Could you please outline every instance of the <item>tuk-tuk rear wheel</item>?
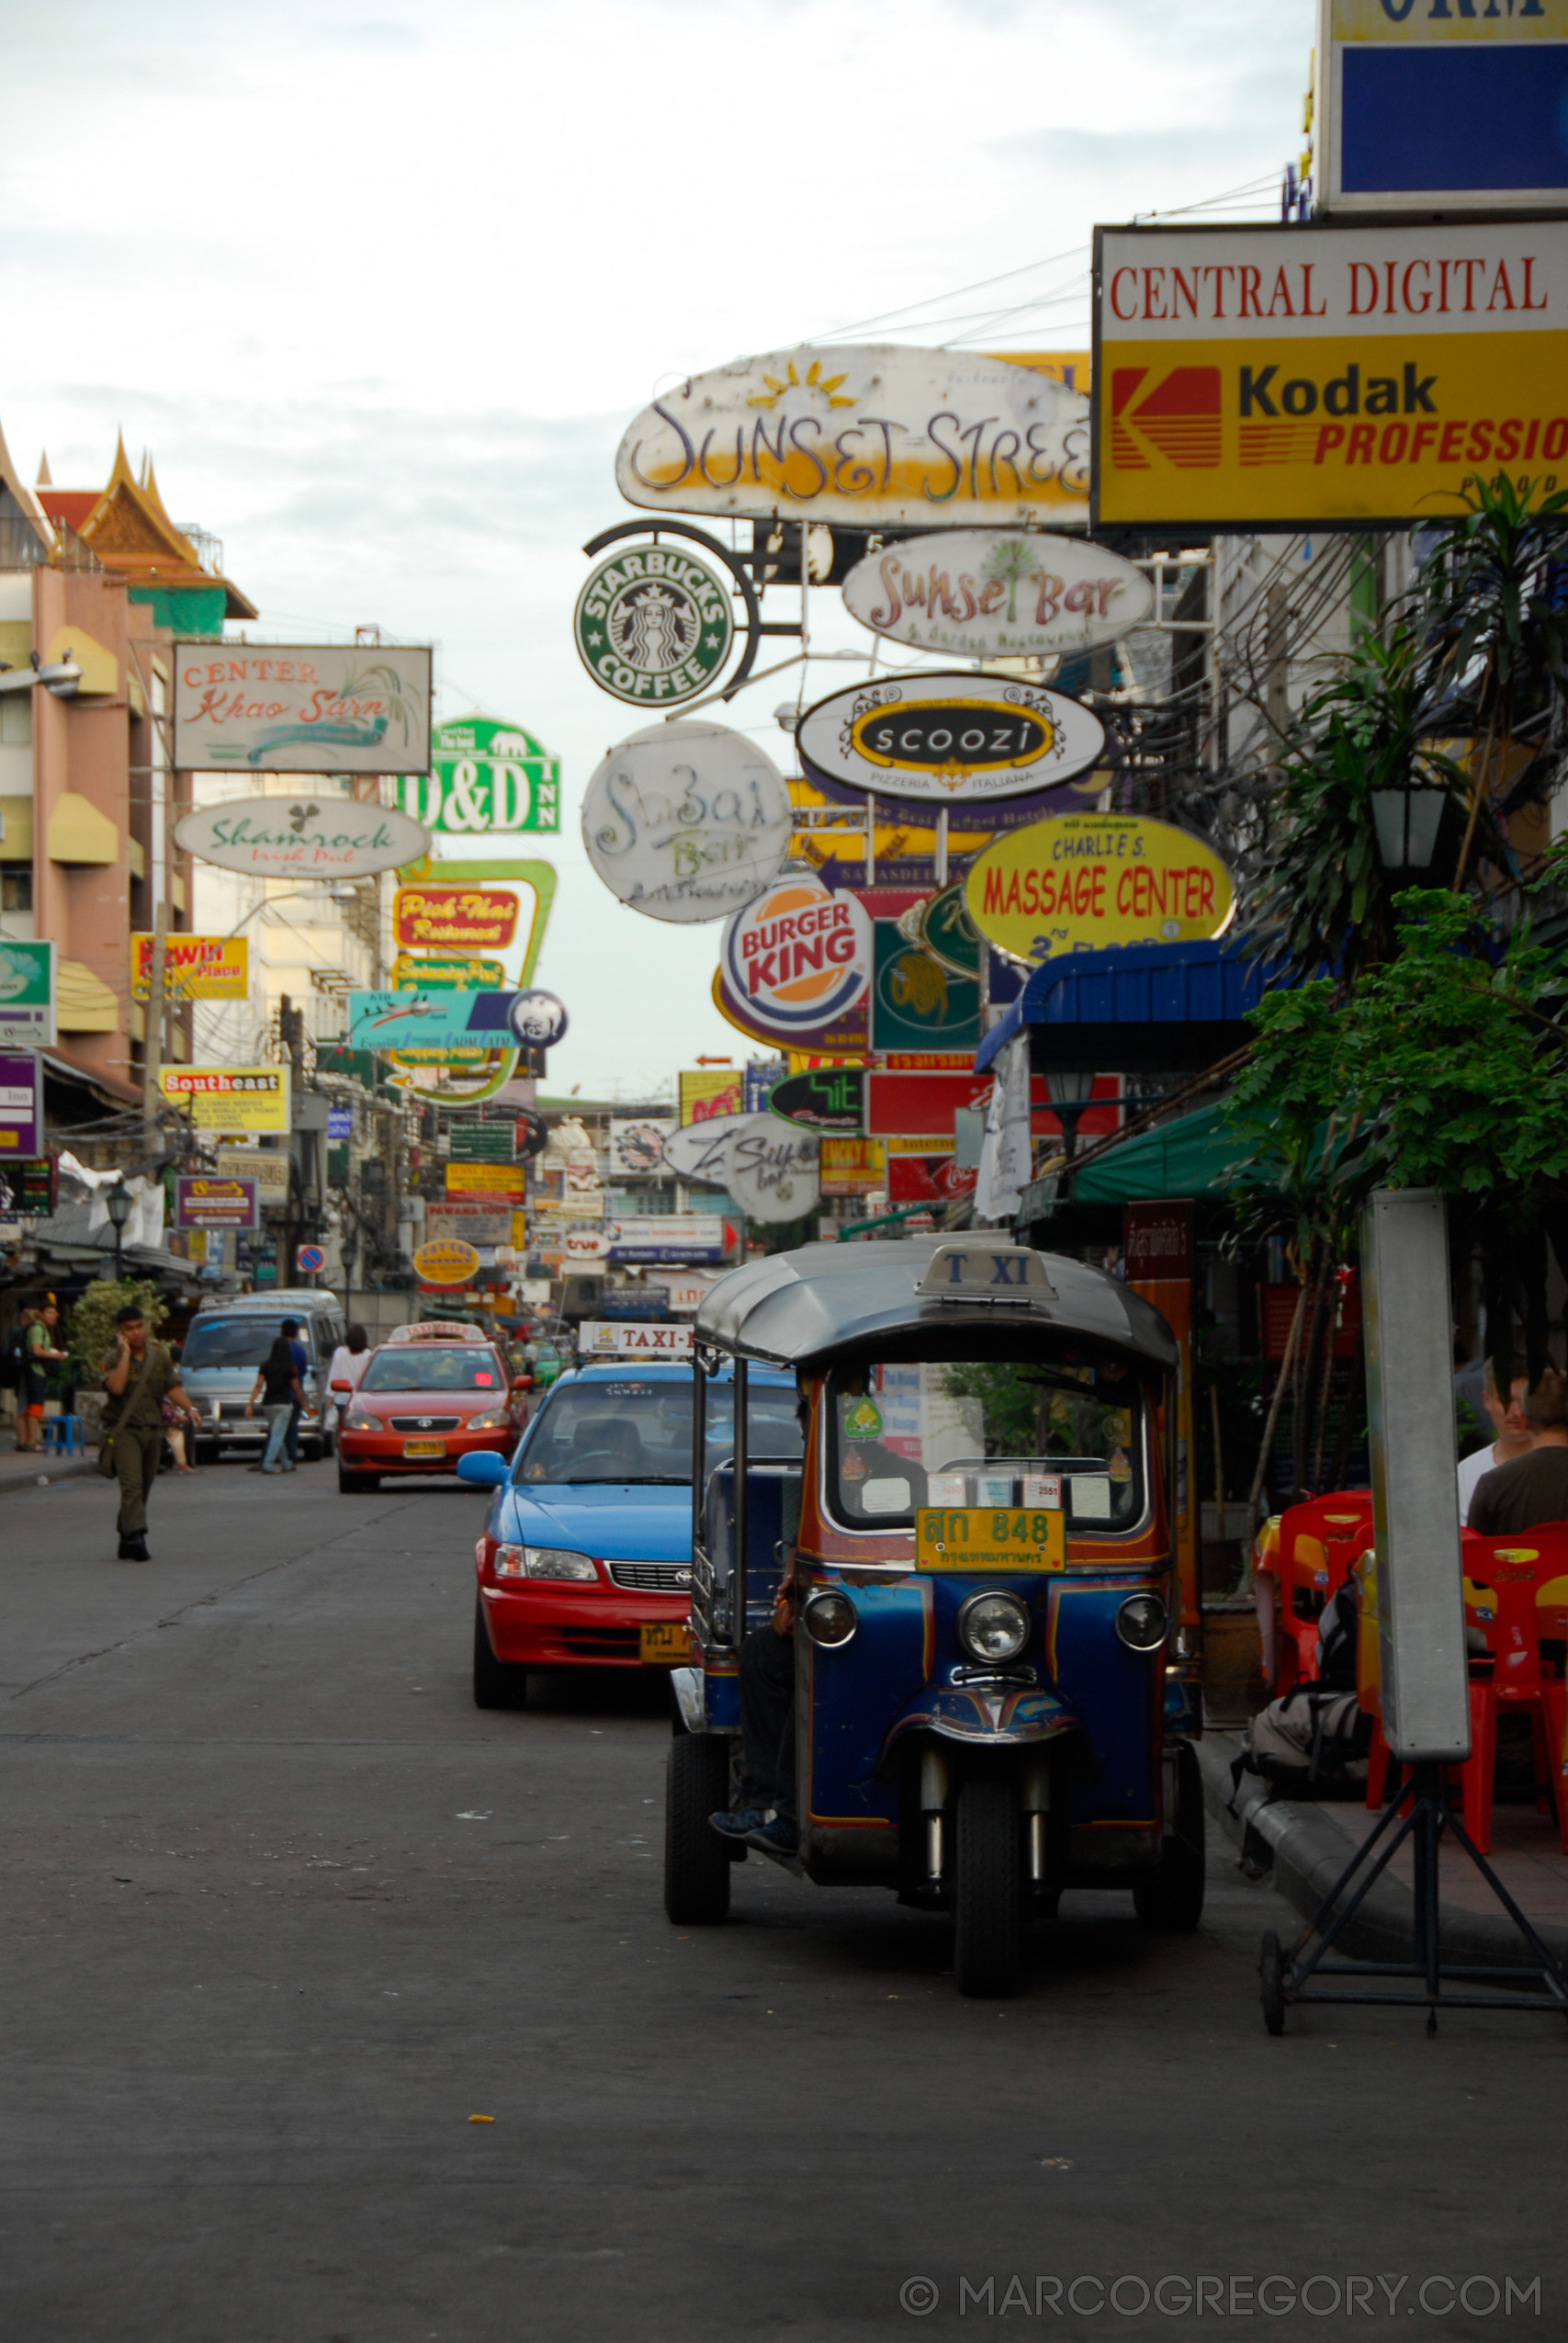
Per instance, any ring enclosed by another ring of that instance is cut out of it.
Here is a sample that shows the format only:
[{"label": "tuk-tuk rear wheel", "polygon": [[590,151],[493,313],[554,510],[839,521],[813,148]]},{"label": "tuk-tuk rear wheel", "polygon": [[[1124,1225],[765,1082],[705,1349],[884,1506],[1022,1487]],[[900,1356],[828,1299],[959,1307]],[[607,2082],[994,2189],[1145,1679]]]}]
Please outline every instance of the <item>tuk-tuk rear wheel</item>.
[{"label": "tuk-tuk rear wheel", "polygon": [[668,1919],[678,1926],[705,1926],[724,1921],[728,1910],[731,1862],[725,1843],[710,1826],[709,1816],[729,1805],[729,1751],[728,1739],[720,1735],[680,1733],[671,1740],[667,1767],[666,1825],[664,1861],[664,1904]]},{"label": "tuk-tuk rear wheel", "polygon": [[956,1846],[953,1896],[954,1921],[954,1975],[960,1992],[967,1997],[1002,1998],[1016,1990],[1020,1961],[1021,1874],[1019,1813],[1012,1783],[1005,1779],[980,1777],[964,1783],[956,1806]]}]

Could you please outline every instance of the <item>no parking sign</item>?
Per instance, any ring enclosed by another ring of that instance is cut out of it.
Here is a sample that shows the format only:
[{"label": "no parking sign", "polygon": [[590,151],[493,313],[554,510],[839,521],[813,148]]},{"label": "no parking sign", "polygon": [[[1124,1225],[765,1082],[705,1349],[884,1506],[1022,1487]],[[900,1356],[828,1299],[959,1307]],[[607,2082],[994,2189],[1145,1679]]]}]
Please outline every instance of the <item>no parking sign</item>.
[{"label": "no parking sign", "polygon": [[313,1275],[321,1271],[324,1264],[324,1252],[321,1247],[312,1244],[304,1244],[298,1248],[296,1259],[298,1271],[302,1273]]}]

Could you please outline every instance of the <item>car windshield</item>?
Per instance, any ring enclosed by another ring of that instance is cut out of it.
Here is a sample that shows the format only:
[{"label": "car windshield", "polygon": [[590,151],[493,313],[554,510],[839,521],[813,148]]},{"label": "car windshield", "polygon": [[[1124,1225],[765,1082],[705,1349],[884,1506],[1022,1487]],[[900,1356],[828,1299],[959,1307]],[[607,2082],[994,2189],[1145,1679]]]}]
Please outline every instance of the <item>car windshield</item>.
[{"label": "car windshield", "polygon": [[1128,1529],[1143,1518],[1145,1507],[1144,1403],[1136,1379],[1117,1361],[1030,1361],[886,1363],[836,1372],[829,1385],[829,1480],[835,1513],[848,1527],[909,1528],[919,1506],[1063,1508],[1069,1529],[1092,1534]]},{"label": "car windshield", "polygon": [[[563,1385],[541,1406],[522,1451],[516,1477],[523,1481],[562,1484],[663,1482],[691,1485],[693,1393],[690,1383],[628,1376]],[[751,1384],[748,1409],[749,1443],[752,1456],[798,1457],[803,1451],[793,1388]],[[716,1384],[707,1391],[705,1423],[710,1466],[733,1452],[734,1387]]]},{"label": "car windshield", "polygon": [[492,1352],[479,1346],[446,1349],[408,1346],[387,1347],[376,1353],[360,1383],[360,1392],[446,1391],[502,1388],[505,1383]]},{"label": "car windshield", "polygon": [[[190,1328],[182,1353],[183,1373],[231,1369],[257,1369],[265,1359],[281,1329],[282,1319],[262,1312],[229,1318],[197,1319]],[[301,1323],[297,1336],[310,1353],[311,1347],[309,1327]]]}]

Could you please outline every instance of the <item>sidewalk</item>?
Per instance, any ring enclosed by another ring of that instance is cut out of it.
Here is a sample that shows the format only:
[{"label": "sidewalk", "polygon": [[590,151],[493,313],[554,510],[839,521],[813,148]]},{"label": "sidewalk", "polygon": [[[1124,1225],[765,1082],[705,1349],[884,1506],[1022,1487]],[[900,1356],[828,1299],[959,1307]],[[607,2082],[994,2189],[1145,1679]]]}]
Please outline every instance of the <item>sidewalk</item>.
[{"label": "sidewalk", "polygon": [[[1231,1764],[1242,1749],[1238,1735],[1211,1732],[1199,1744],[1207,1813],[1251,1862],[1271,1869],[1274,1886],[1306,1919],[1381,1817],[1359,1803],[1278,1800],[1257,1776],[1244,1774],[1232,1816]],[[1568,1962],[1568,1858],[1560,1851],[1555,1822],[1529,1805],[1496,1805],[1489,1863],[1556,1959]],[[1441,1934],[1445,1952],[1454,1959],[1529,1965],[1529,1949],[1458,1842],[1446,1836],[1439,1857]],[[1411,1940],[1412,1859],[1406,1844],[1364,1902],[1337,1943],[1353,1959],[1408,1958]]]},{"label": "sidewalk", "polygon": [[68,1459],[48,1454],[39,1455],[17,1454],[7,1444],[0,1453],[0,1496],[17,1488],[36,1488],[42,1478],[50,1484],[94,1471],[96,1467],[96,1454],[91,1449]]}]

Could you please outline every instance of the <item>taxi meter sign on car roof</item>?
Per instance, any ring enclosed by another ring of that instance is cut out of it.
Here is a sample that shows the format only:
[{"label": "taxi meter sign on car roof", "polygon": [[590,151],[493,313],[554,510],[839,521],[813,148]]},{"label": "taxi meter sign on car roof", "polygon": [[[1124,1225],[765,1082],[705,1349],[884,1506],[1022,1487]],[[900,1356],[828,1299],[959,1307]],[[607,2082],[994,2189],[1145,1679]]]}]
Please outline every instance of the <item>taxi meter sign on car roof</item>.
[{"label": "taxi meter sign on car roof", "polygon": [[430,1320],[411,1323],[392,1330],[384,1340],[389,1343],[407,1343],[416,1341],[462,1342],[485,1343],[489,1339],[480,1329],[467,1321],[440,1321]]}]

